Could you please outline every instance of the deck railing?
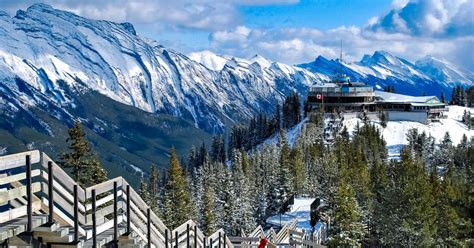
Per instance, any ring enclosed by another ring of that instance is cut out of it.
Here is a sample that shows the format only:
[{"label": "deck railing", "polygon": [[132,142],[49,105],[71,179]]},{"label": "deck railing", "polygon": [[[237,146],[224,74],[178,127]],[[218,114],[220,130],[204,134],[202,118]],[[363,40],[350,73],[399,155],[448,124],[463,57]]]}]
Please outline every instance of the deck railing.
[{"label": "deck railing", "polygon": [[226,244],[226,247],[234,247],[221,229],[207,238],[191,219],[174,230],[169,230],[124,178],[118,177],[96,185],[83,189],[61,168],[46,154],[38,151],[29,151],[0,157],[0,207],[0,225],[13,221],[22,217],[27,217],[26,232],[32,232],[34,228],[32,221],[34,215],[48,214],[48,222],[58,222],[62,225],[72,227],[74,236],[72,243],[86,243],[94,247],[99,247],[97,237],[102,233],[112,230],[113,242],[117,242],[122,234],[133,234],[149,247],[210,247],[214,244]]},{"label": "deck railing", "polygon": [[[46,154],[36,150],[4,156],[0,156],[0,226],[5,226],[19,219],[26,218],[26,228],[10,232],[0,233],[0,243],[14,236],[18,235],[17,231],[32,233],[42,224],[56,224],[71,228],[72,241],[53,244],[65,246],[78,244],[82,247],[100,247],[106,244],[118,244],[121,236],[132,237],[139,240],[145,247],[169,248],[181,247],[210,248],[257,247],[261,236],[266,236],[269,241],[268,247],[281,247],[290,245],[294,247],[320,247],[319,243],[309,241],[304,232],[298,231],[294,222],[285,225],[276,233],[272,228],[266,232],[259,226],[252,232],[248,236],[244,234],[240,237],[228,237],[221,228],[207,238],[192,219],[171,231],[150,208],[124,178],[118,177],[96,185],[83,189],[60,167]],[[102,239],[105,235],[109,238],[105,244]],[[47,216],[47,218],[34,219],[39,216]]]}]

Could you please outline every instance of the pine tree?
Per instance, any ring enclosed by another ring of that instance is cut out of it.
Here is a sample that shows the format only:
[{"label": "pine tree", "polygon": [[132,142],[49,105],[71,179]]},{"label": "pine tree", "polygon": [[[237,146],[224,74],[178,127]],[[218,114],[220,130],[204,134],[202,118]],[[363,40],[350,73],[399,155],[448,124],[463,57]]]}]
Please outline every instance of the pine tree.
[{"label": "pine tree", "polygon": [[154,213],[158,215],[159,213],[159,209],[158,205],[159,199],[159,195],[160,193],[158,185],[159,185],[159,179],[158,170],[156,166],[157,165],[152,165],[150,170],[150,174],[148,186],[148,204],[151,208]]},{"label": "pine tree", "polygon": [[424,247],[432,245],[433,237],[436,230],[434,225],[435,217],[434,202],[432,196],[431,186],[426,167],[419,158],[413,156],[411,152],[404,148],[401,154],[401,161],[399,165],[392,166],[393,176],[394,180],[386,194],[387,198],[384,207],[387,212],[387,216],[383,216],[382,237],[381,242],[388,246],[419,247]]},{"label": "pine tree", "polygon": [[84,132],[82,129],[80,122],[76,122],[74,127],[70,128],[68,131],[69,136],[66,141],[70,144],[68,147],[69,151],[65,152],[60,155],[60,165],[64,168],[72,168],[71,173],[75,181],[82,187],[88,187],[103,182],[107,180],[107,173],[100,163],[96,155],[92,150]]},{"label": "pine tree", "polygon": [[168,181],[166,185],[164,197],[164,204],[163,219],[167,226],[173,229],[177,227],[191,218],[193,213],[192,209],[192,205],[191,198],[189,192],[189,186],[187,180],[183,175],[183,171],[180,165],[177,156],[176,151],[173,147],[171,151],[171,156],[169,166],[169,172]]},{"label": "pine tree", "polygon": [[139,193],[140,197],[142,198],[144,202],[148,204],[149,202],[149,197],[148,186],[146,182],[145,181],[144,177],[142,176],[140,180]]},{"label": "pine tree", "polygon": [[280,155],[279,166],[280,164],[278,179],[278,187],[279,195],[277,200],[280,204],[284,202],[294,191],[292,185],[293,179],[290,173],[290,165],[291,167],[290,158],[290,148],[288,144],[286,131],[281,129],[280,134],[280,141],[279,145],[280,151]]},{"label": "pine tree", "polygon": [[436,225],[438,229],[437,234],[437,243],[442,246],[453,247],[458,247],[462,246],[462,242],[458,241],[459,235],[459,230],[461,230],[461,224],[462,222],[456,208],[456,203],[459,197],[459,193],[456,187],[452,181],[452,174],[454,169],[452,165],[448,169],[446,175],[442,181],[440,187],[440,193],[436,207],[438,215],[437,218]]},{"label": "pine tree", "polygon": [[386,127],[387,127],[388,118],[388,114],[384,111],[380,111],[379,113],[380,125],[385,128]]},{"label": "pine tree", "polygon": [[223,163],[226,161],[225,147],[224,136],[222,135],[217,135],[213,137],[211,151],[211,157],[212,161],[215,161]]},{"label": "pine tree", "polygon": [[384,208],[384,204],[386,204],[387,191],[389,187],[389,180],[387,168],[387,164],[380,162],[375,162],[370,169],[370,188],[372,197],[370,202],[371,206],[371,213],[369,221],[369,228],[371,236],[377,241],[380,240],[383,229],[383,216],[387,214]]},{"label": "pine tree", "polygon": [[292,180],[293,180],[292,184],[293,184],[294,193],[300,195],[304,194],[303,189],[305,182],[305,178],[306,172],[304,167],[303,156],[301,150],[301,148],[295,146],[291,151],[290,155],[291,167]]},{"label": "pine tree", "polygon": [[203,210],[203,230],[207,235],[211,235],[216,229],[216,223],[214,211],[215,209],[215,195],[213,187],[208,183],[204,183]]},{"label": "pine tree", "polygon": [[340,184],[337,191],[337,195],[335,196],[334,223],[330,231],[331,235],[329,239],[329,243],[331,247],[353,247],[358,246],[364,235],[363,226],[359,223],[360,211],[355,195],[354,191],[350,184],[343,179]]}]

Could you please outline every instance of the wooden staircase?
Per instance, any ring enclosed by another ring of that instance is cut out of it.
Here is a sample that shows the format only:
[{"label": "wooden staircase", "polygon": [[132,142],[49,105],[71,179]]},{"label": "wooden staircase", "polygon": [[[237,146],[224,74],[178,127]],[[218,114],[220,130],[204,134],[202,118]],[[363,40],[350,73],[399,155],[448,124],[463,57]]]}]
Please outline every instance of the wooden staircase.
[{"label": "wooden staircase", "polygon": [[134,190],[124,178],[118,177],[85,189],[80,187],[53,161],[44,153],[34,150],[0,157],[0,247],[140,247],[173,248],[177,247],[230,248],[235,247],[222,229],[207,237],[199,229],[194,221],[190,220],[173,230],[166,227]]},{"label": "wooden staircase", "polygon": [[257,247],[260,242],[260,237],[264,236],[268,241],[267,247],[302,247],[321,248],[326,246],[321,245],[321,240],[312,240],[309,235],[304,232],[304,230],[299,230],[296,226],[298,221],[294,221],[285,225],[277,232],[272,228],[266,231],[265,232],[261,226],[256,227],[252,232],[246,235],[243,231],[241,237],[230,237],[231,242],[234,248],[241,247],[246,248]]}]

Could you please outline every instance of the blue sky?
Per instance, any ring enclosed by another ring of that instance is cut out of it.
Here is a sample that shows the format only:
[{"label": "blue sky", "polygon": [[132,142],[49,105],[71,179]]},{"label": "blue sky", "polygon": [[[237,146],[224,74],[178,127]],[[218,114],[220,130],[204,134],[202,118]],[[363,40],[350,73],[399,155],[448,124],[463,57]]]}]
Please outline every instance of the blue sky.
[{"label": "blue sky", "polygon": [[384,50],[413,61],[429,55],[453,62],[474,72],[474,0],[171,0],[13,0],[0,0],[0,8],[13,15],[17,9],[24,9],[35,2],[42,2],[89,18],[132,23],[140,35],[157,40],[160,44],[187,54],[203,50],[210,50],[216,53],[246,58],[258,53],[272,60],[292,64],[307,62],[320,55],[331,58],[338,56],[339,44],[342,39],[346,61],[358,61],[365,54],[371,54],[377,50]]},{"label": "blue sky", "polygon": [[[295,3],[279,3],[260,5],[244,5],[238,6],[239,17],[238,18],[239,24],[252,28],[274,29],[285,28],[314,28],[322,30],[327,30],[343,26],[361,26],[367,24],[369,18],[389,11],[392,5],[392,0],[303,0]],[[176,46],[187,52],[199,50],[209,49],[211,42],[209,38],[210,32],[207,30],[192,29],[180,27],[164,30],[157,30],[148,27],[144,27],[139,30],[147,36],[152,37],[171,47]]]}]

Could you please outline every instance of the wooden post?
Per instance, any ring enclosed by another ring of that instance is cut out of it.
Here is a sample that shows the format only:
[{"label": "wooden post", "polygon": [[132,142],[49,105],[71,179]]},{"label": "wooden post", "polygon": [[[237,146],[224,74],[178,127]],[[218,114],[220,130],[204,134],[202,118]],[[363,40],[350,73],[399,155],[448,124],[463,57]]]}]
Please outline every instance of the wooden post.
[{"label": "wooden post", "polygon": [[178,233],[176,230],[175,235],[175,248],[178,248]]},{"label": "wooden post", "polygon": [[187,228],[186,233],[187,237],[186,238],[186,248],[190,248],[190,237],[189,239],[190,232],[190,228],[189,224],[187,224]]},{"label": "wooden post", "polygon": [[226,235],[224,232],[223,239],[223,248],[226,248]]},{"label": "wooden post", "polygon": [[130,185],[127,185],[126,189],[127,199],[127,233],[130,234],[132,232],[131,227],[131,213],[130,196]]},{"label": "wooden post", "polygon": [[117,244],[118,240],[118,206],[117,185],[117,181],[114,181],[113,187],[115,188],[113,189],[114,195],[114,226],[113,243],[116,244]]},{"label": "wooden post", "polygon": [[27,194],[27,228],[26,232],[32,232],[32,191],[31,187],[32,183],[31,172],[31,159],[30,155],[26,155],[26,174]]},{"label": "wooden post", "polygon": [[168,229],[166,229],[165,232],[165,248],[169,248],[168,245],[169,242],[168,237]]},{"label": "wooden post", "polygon": [[221,248],[221,232],[219,232],[219,236],[218,247]]},{"label": "wooden post", "polygon": [[52,161],[48,161],[48,192],[49,212],[48,221],[51,225],[54,221],[53,217],[54,207],[54,200],[53,193],[54,195],[53,184],[53,170]]},{"label": "wooden post", "polygon": [[96,226],[97,228],[96,215],[96,193],[95,189],[92,189],[92,220],[93,224],[92,228],[93,244],[93,248],[97,248],[97,233]]},{"label": "wooden post", "polygon": [[205,237],[204,236],[203,244],[203,248],[206,248],[206,242],[207,238]]},{"label": "wooden post", "polygon": [[197,233],[197,225],[194,225],[194,242],[195,246],[193,247],[198,248]]},{"label": "wooden post", "polygon": [[149,207],[147,210],[147,240],[148,248],[151,248],[151,210]]},{"label": "wooden post", "polygon": [[210,242],[210,248],[214,247],[213,246],[213,242],[212,237],[209,242]]},{"label": "wooden post", "polygon": [[79,215],[78,208],[78,192],[77,185],[74,185],[73,189],[74,201],[74,241],[76,244],[79,240],[79,222],[78,217],[79,219],[78,213]]}]

